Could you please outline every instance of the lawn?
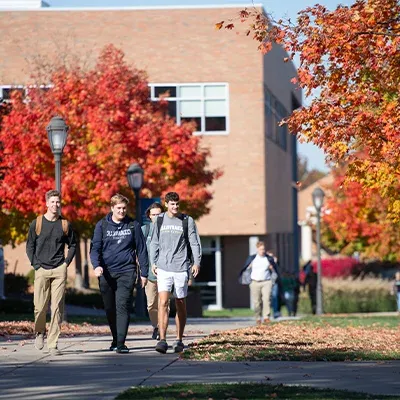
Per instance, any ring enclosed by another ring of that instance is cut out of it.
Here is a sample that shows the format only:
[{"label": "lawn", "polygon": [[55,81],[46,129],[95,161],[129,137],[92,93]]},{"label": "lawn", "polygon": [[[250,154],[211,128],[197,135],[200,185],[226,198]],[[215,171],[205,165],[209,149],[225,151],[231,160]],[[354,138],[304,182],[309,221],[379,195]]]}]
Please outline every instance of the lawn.
[{"label": "lawn", "polygon": [[181,399],[205,399],[209,400],[228,399],[250,399],[254,400],[263,399],[286,399],[309,400],[364,400],[368,399],[385,400],[399,400],[399,396],[383,396],[352,392],[327,389],[317,389],[301,386],[272,385],[257,383],[238,383],[236,384],[176,384],[154,387],[136,387],[130,389],[116,397],[116,400],[120,400],[139,399],[143,400],[150,399],[158,400]]},{"label": "lawn", "polygon": [[189,359],[219,361],[252,361],[275,360],[318,361],[383,360],[398,360],[400,356],[400,317],[360,317],[346,316],[334,317],[327,317],[308,317],[303,320],[275,322],[261,326],[254,326],[246,328],[215,333],[190,345],[187,351],[183,353],[182,357]]}]

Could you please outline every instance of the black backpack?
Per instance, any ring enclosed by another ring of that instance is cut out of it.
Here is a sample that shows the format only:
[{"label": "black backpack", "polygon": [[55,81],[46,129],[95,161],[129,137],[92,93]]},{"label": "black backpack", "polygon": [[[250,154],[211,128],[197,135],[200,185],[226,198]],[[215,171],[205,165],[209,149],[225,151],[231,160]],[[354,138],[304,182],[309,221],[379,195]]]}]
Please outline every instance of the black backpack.
[{"label": "black backpack", "polygon": [[[180,214],[180,215],[176,217],[179,218],[182,222],[184,237],[187,247],[187,253],[188,261],[189,259],[192,266],[194,264],[194,260],[191,247],[189,240],[188,229],[188,224],[189,216],[185,214]],[[158,237],[159,239],[160,231],[164,217],[165,213],[161,216],[157,216],[157,227]],[[146,225],[146,231],[148,235],[147,227]]]}]

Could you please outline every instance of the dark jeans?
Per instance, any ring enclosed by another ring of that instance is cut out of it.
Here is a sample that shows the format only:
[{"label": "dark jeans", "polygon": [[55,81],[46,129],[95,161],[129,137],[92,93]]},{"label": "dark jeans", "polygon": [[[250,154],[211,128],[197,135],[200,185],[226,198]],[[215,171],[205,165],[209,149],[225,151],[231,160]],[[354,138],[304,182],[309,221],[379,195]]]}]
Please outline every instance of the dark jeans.
[{"label": "dark jeans", "polygon": [[102,296],[108,322],[112,333],[113,341],[117,343],[117,345],[124,345],[127,334],[130,318],[130,310],[132,302],[133,289],[136,278],[136,271],[132,271],[116,274],[112,276],[105,270],[104,273],[99,279],[99,287]]}]

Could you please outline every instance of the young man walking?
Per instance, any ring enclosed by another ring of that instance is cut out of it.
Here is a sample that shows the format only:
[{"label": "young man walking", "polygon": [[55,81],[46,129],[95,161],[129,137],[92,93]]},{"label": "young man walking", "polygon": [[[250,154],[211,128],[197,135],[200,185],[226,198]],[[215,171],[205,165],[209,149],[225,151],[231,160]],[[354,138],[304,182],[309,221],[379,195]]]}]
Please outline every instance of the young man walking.
[{"label": "young man walking", "polygon": [[[148,281],[145,290],[147,301],[147,308],[149,315],[150,320],[153,328],[152,339],[159,339],[158,320],[158,297],[157,278],[150,268],[149,270]],[[150,259],[150,246],[151,238],[158,215],[162,213],[163,209],[162,204],[155,202],[150,205],[146,211],[146,215],[151,221],[151,223],[146,225],[142,225],[142,231],[146,240],[146,244],[148,253]]]},{"label": "young man walking", "polygon": [[[26,252],[31,264],[35,270],[34,288],[35,340],[35,346],[38,350],[42,350],[44,346],[44,338],[46,330],[46,316],[49,302],[51,298],[51,317],[49,329],[47,336],[47,346],[51,355],[61,355],[58,345],[58,341],[64,308],[64,296],[67,278],[67,268],[76,253],[76,241],[73,230],[68,222],[60,216],[61,195],[57,190],[50,190],[45,196],[47,210],[45,214],[39,216],[31,223],[26,246]],[[65,245],[68,245],[68,254],[65,258]]]},{"label": "young man walking", "polygon": [[119,353],[129,353],[129,349],[125,344],[130,318],[130,310],[133,290],[137,277],[137,258],[140,266],[142,287],[146,287],[148,272],[148,258],[145,240],[139,223],[127,216],[127,207],[129,200],[120,194],[116,194],[111,199],[111,212],[96,224],[91,245],[90,257],[94,270],[95,275],[99,278],[99,286],[112,336],[110,350]]},{"label": "young man walking", "polygon": [[165,197],[167,212],[160,214],[157,219],[150,245],[150,257],[153,264],[152,269],[157,278],[159,298],[158,321],[160,340],[156,346],[156,351],[165,354],[168,348],[166,337],[168,322],[168,309],[169,295],[173,286],[176,308],[176,340],[172,346],[174,352],[182,352],[184,348],[182,340],[187,317],[186,308],[186,300],[188,288],[189,270],[192,265],[192,273],[195,278],[198,274],[200,269],[201,255],[201,245],[195,222],[193,218],[179,212],[179,194],[170,191]]},{"label": "young man walking", "polygon": [[241,272],[242,275],[246,269],[251,269],[251,276],[250,290],[255,312],[256,320],[257,325],[270,322],[271,296],[272,287],[277,275],[276,272],[276,265],[273,257],[266,253],[264,242],[260,241],[256,245],[257,253],[248,257]]}]

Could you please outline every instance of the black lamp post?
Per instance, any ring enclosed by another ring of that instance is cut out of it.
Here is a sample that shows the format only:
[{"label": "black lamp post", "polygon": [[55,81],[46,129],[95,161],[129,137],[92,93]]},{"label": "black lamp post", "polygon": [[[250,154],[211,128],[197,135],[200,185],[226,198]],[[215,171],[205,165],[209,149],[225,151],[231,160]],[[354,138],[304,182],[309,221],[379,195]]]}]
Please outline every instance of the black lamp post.
[{"label": "black lamp post", "polygon": [[316,309],[316,314],[319,315],[323,314],[322,288],[322,277],[321,254],[321,210],[323,205],[324,199],[325,194],[321,188],[316,188],[312,193],[313,203],[317,213],[317,286]]},{"label": "black lamp post", "polygon": [[[132,189],[135,195],[136,213],[136,219],[141,226],[142,223],[140,201],[140,190],[143,184],[143,176],[144,170],[136,163],[130,165],[127,171],[127,177],[130,188]],[[135,313],[137,317],[142,317],[146,316],[144,291],[141,285],[141,279],[138,279],[136,290]]]},{"label": "black lamp post", "polygon": [[144,170],[136,163],[130,165],[127,171],[127,177],[130,188],[132,189],[135,195],[136,213],[136,219],[141,225],[142,223],[140,204],[140,190],[143,184],[143,176]]},{"label": "black lamp post", "polygon": [[55,173],[56,189],[61,193],[61,158],[64,148],[66,144],[67,136],[69,128],[66,124],[62,117],[58,116],[54,116],[51,120],[46,129],[48,134],[49,143],[53,154],[54,154],[55,166]]}]

